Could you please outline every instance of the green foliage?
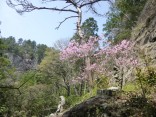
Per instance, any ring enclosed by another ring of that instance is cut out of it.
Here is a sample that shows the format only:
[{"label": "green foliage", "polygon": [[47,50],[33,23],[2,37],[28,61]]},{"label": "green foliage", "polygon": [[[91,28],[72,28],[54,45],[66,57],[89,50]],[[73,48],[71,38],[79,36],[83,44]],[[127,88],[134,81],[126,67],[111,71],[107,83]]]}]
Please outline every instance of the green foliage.
[{"label": "green foliage", "polygon": [[0,39],[0,80],[4,79],[9,78],[12,74],[13,69],[11,68],[9,59],[5,57],[6,46],[3,41],[3,39]]},{"label": "green foliage", "polygon": [[0,81],[2,79],[6,79],[8,75],[9,78],[10,71],[11,72],[9,68],[10,62],[9,60],[3,57],[0,57]]},{"label": "green foliage", "polygon": [[106,24],[104,24],[103,32],[104,31],[106,32],[106,36],[111,39],[114,43],[115,44],[120,42],[121,40],[129,38],[131,33],[132,28],[136,23],[138,17],[140,13],[144,7],[145,4],[147,0],[116,0],[110,8],[110,10],[107,14],[108,17],[107,20]]},{"label": "green foliage", "polygon": [[129,30],[125,30],[117,34],[114,40],[113,41],[114,44],[121,42],[123,39],[129,39],[131,35],[131,30],[127,29]]},{"label": "green foliage", "polygon": [[144,97],[148,96],[146,95],[149,94],[152,90],[151,89],[156,86],[156,75],[155,68],[149,67],[148,65],[148,67],[144,69],[139,68],[138,67],[136,72],[137,80],[138,84],[139,84],[142,91],[142,96]]},{"label": "green foliage", "polygon": [[142,91],[142,95],[145,99],[146,95],[146,87],[143,83],[143,80],[142,80],[144,77],[142,72],[140,68],[137,68],[136,73],[137,80],[139,84]]},{"label": "green foliage", "polygon": [[148,94],[151,93],[152,90],[151,89],[156,86],[156,70],[155,66],[154,66],[151,64],[152,60],[152,58],[146,54],[145,53],[145,49],[139,49],[139,55],[141,59],[144,64],[145,65],[140,66],[142,67],[137,67],[136,70],[136,75],[137,79],[136,79],[139,84],[142,91],[142,94],[145,98],[147,93]]},{"label": "green foliage", "polygon": [[6,106],[7,105],[1,105],[0,108],[0,116],[2,113],[2,115],[6,113],[8,110]]},{"label": "green foliage", "polygon": [[82,102],[90,98],[91,97],[95,96],[97,93],[97,89],[99,88],[95,85],[93,89],[91,91],[86,93],[82,96],[81,95],[81,100]]},{"label": "green foliage", "polygon": [[60,72],[59,68],[61,68],[60,64],[61,64],[59,60],[59,55],[58,51],[54,50],[56,49],[51,48],[47,48],[45,52],[45,57],[42,61],[38,67],[38,68],[42,73],[42,74],[44,77],[43,81],[41,78],[43,84],[44,82],[45,84],[45,80],[47,83],[52,83],[52,80],[60,80],[56,78],[58,78],[58,75]]},{"label": "green foliage", "polygon": [[20,76],[20,81],[19,79],[20,83],[27,83],[23,86],[31,86],[36,84],[38,76],[37,78],[37,72],[33,71],[28,71],[24,73]]},{"label": "green foliage", "polygon": [[149,67],[147,72],[148,73],[144,74],[146,78],[146,79],[143,80],[151,87],[154,86],[156,86],[156,69],[151,67]]},{"label": "green foliage", "polygon": [[23,99],[22,102],[23,107],[24,111],[28,112],[28,115],[32,116],[33,115],[39,116],[39,115],[43,113],[44,110],[49,109],[56,108],[57,103],[55,98],[53,94],[53,92],[49,86],[47,85],[42,84],[39,84],[35,85],[30,87],[30,85],[25,92],[25,93],[22,94]]},{"label": "green foliage", "polygon": [[133,82],[131,83],[127,83],[127,84],[123,86],[123,91],[128,92],[136,92],[139,88],[138,84]]},{"label": "green foliage", "polygon": [[102,75],[100,76],[99,77],[96,81],[97,88],[102,89],[104,89],[108,87],[108,78]]},{"label": "green foliage", "polygon": [[27,40],[23,40],[22,38],[18,39],[17,43],[15,39],[15,38],[11,36],[7,38],[2,38],[2,40],[6,46],[6,51],[7,53],[11,53],[15,56],[19,56],[23,58],[24,59],[29,59],[37,61],[37,63],[40,63],[44,57],[45,55],[45,53],[47,46],[43,44],[39,44],[37,45],[35,41]]},{"label": "green foliage", "polygon": [[[20,78],[17,82],[16,80],[17,87],[21,86],[20,87],[18,90],[14,89],[16,90],[10,89],[11,90],[5,89],[7,90],[1,90],[0,88],[0,105],[1,103],[0,110],[0,114],[9,116],[13,115],[11,116],[23,117],[30,116],[30,117],[34,115],[39,116],[43,116],[49,114],[57,109],[58,97],[58,96],[55,92],[52,87],[53,87],[52,85],[42,84],[38,83],[39,75],[40,73],[36,71],[30,71],[21,75]],[[11,114],[8,114],[9,113]]]},{"label": "green foliage", "polygon": [[42,83],[49,84],[53,85],[52,89],[56,91],[54,92],[67,96],[65,95],[69,96],[71,93],[71,88],[70,84],[72,77],[73,70],[72,65],[67,62],[66,63],[61,61],[59,57],[59,51],[54,49],[55,48],[48,48],[45,53],[46,55],[44,59],[43,59],[41,63],[38,67],[39,71],[41,71],[42,76],[43,76],[41,80],[38,82]]},{"label": "green foliage", "polygon": [[6,46],[7,44],[7,50],[10,52],[15,52],[17,48],[16,47],[16,41],[14,37],[11,36],[7,38],[3,38],[3,41]]},{"label": "green foliage", "polygon": [[37,47],[37,52],[38,60],[38,64],[42,62],[40,61],[44,58],[45,54],[45,53],[47,46],[43,44],[38,44]]},{"label": "green foliage", "polygon": [[84,94],[82,96],[72,95],[68,97],[66,97],[66,106],[69,107],[67,108],[72,107],[84,101],[85,101],[90,98],[96,95],[97,91],[97,86],[95,86],[91,91]]},{"label": "green foliage", "polygon": [[74,72],[78,74],[78,72],[79,74],[84,67],[85,67],[85,65],[84,61],[85,63],[84,59],[81,59],[77,60],[73,66],[73,68]]},{"label": "green foliage", "polygon": [[137,74],[135,75],[139,78],[137,79],[141,81],[143,85],[150,87],[156,86],[156,72],[155,68],[151,67],[146,68],[148,69],[142,69],[138,68],[137,70]]},{"label": "green foliage", "polygon": [[[30,117],[34,111],[35,115],[39,116],[38,113],[41,114],[44,109],[45,108],[49,108],[56,104],[55,99],[53,95],[49,96],[49,95],[53,93],[50,86],[39,86],[37,83],[40,78],[40,74],[39,72],[31,71],[26,72],[22,74],[16,71],[17,77],[14,73],[15,70],[12,68],[12,64],[11,63],[7,57],[10,53],[14,56],[19,56],[22,58],[36,59],[36,42],[34,41],[19,39],[18,43],[17,44],[14,37],[7,37],[9,38],[4,38],[0,39],[0,109],[0,116],[8,116],[25,117],[30,115]],[[43,54],[43,56],[39,60],[43,59],[44,54],[44,51],[42,51],[38,54]],[[36,95],[36,98],[32,99],[34,95],[34,98]],[[36,87],[36,90],[35,88],[31,87]],[[47,100],[46,102],[43,100]],[[1,87],[5,87],[3,88],[1,88]],[[50,99],[50,100],[47,99],[51,98]]]},{"label": "green foliage", "polygon": [[73,107],[74,106],[79,103],[80,103],[81,99],[81,97],[80,96],[72,95],[68,97],[66,97],[66,107],[65,108]]},{"label": "green foliage", "polygon": [[26,112],[24,111],[15,111],[13,114],[13,116],[18,117],[26,117]]},{"label": "green foliage", "polygon": [[[88,38],[91,36],[97,36],[98,28],[97,22],[94,18],[90,17],[91,18],[86,19],[83,23],[81,27],[81,29],[83,33],[83,34],[85,37],[84,36],[84,41],[88,41]],[[76,32],[73,37],[72,36],[71,40],[75,40],[79,42],[79,37]]]},{"label": "green foliage", "polygon": [[83,23],[81,27],[81,28],[83,32],[87,39],[89,36],[96,36],[98,31],[98,27],[96,19],[95,21],[94,18],[90,17],[91,18],[86,19]]}]

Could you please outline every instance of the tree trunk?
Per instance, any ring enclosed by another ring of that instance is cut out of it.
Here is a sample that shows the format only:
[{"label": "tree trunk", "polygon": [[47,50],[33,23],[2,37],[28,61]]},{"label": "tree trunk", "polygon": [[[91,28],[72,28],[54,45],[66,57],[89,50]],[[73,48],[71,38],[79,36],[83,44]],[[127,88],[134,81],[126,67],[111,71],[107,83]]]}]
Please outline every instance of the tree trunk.
[{"label": "tree trunk", "polygon": [[71,92],[70,85],[68,85],[67,88],[67,96],[70,96]]},{"label": "tree trunk", "polygon": [[74,84],[74,89],[75,95],[79,96],[78,95],[78,91],[75,85]]},{"label": "tree trunk", "polygon": [[[88,78],[89,84],[89,88],[92,88],[93,86],[93,78],[91,72],[91,70],[86,70],[86,71]],[[85,60],[86,62],[86,68],[90,68],[91,64],[89,56],[88,58],[87,56]]]},{"label": "tree trunk", "polygon": [[81,82],[80,87],[80,95],[81,97],[83,93],[84,83],[84,82]]},{"label": "tree trunk", "polygon": [[80,38],[79,42],[81,45],[83,37],[83,36],[81,28],[81,27],[82,13],[81,8],[77,7],[78,15],[77,28],[77,34],[78,34]]}]

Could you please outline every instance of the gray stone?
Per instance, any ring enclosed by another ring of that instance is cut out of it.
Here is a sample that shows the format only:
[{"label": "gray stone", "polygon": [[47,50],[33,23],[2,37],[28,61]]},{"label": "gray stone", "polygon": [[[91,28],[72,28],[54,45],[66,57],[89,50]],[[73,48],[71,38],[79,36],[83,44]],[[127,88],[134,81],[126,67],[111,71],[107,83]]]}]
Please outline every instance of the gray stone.
[{"label": "gray stone", "polygon": [[151,57],[151,63],[152,65],[156,65],[156,9],[155,11],[156,7],[156,0],[148,0],[145,6],[138,19],[137,24],[133,29],[131,36],[131,40],[135,41],[137,46],[138,47],[142,50],[144,51],[145,56],[149,57],[150,59]]}]

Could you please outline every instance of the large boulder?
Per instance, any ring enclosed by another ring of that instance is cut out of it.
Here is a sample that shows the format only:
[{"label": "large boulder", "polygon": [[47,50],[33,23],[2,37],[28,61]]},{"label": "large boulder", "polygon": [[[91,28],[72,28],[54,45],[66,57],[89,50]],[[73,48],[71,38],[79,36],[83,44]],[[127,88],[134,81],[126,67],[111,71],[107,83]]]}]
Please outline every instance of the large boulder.
[{"label": "large boulder", "polygon": [[[109,96],[95,96],[75,106],[69,110],[65,112],[62,116],[63,117],[155,117],[156,115],[156,107],[155,103],[149,101],[149,102],[145,99],[141,97],[131,97],[130,99],[119,96],[115,97]],[[148,110],[149,109],[151,110]]]}]

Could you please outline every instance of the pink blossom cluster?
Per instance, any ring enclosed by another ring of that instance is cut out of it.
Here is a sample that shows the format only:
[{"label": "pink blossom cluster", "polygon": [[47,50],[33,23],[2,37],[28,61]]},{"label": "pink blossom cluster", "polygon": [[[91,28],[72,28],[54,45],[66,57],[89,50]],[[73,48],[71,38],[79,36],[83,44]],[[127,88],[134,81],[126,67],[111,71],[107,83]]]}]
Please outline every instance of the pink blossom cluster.
[{"label": "pink blossom cluster", "polygon": [[78,76],[72,79],[70,83],[71,84],[79,84],[77,83],[81,84],[83,81],[87,81],[88,80],[87,76],[85,72],[82,73]]},{"label": "pink blossom cluster", "polygon": [[69,59],[77,56],[79,52],[79,44],[77,42],[73,41],[71,41],[65,49],[61,51],[63,52],[60,53],[60,59],[63,60],[68,60]]},{"label": "pink blossom cluster", "polygon": [[125,40],[122,41],[122,42],[114,46],[109,46],[105,48],[102,48],[95,56],[97,59],[98,57],[98,64],[99,64],[97,69],[95,70],[100,73],[107,74],[109,73],[112,74],[109,72],[113,70],[113,66],[118,66],[119,68],[126,67],[135,67],[138,63],[138,61],[133,51],[133,43],[129,41]]},{"label": "pink blossom cluster", "polygon": [[103,54],[110,55],[114,55],[120,53],[118,52],[123,53],[124,53],[130,50],[131,50],[132,46],[133,48],[132,44],[133,45],[130,41],[124,40],[122,42],[114,46],[112,46],[109,44],[110,45],[106,44],[109,46],[106,46],[102,48],[101,48],[99,52],[94,55],[96,56],[100,56],[98,55],[102,56]]},{"label": "pink blossom cluster", "polygon": [[[94,57],[95,61],[92,63],[90,63],[90,66],[85,66],[87,67],[83,69],[84,73],[81,75],[75,78],[74,77],[73,83],[79,83],[83,81],[87,80],[87,76],[85,74],[85,71],[93,71],[102,74],[112,75],[113,67],[116,66],[119,68],[128,67],[135,67],[138,63],[138,61],[133,51],[133,46],[134,44],[132,42],[125,40],[118,44],[113,46],[108,42],[107,44],[105,41],[105,46],[99,50],[97,50],[96,43],[98,43],[99,39],[99,38],[90,37],[90,38],[87,43],[78,44],[78,43],[74,41],[70,42],[66,49],[63,50],[60,54],[61,61],[62,60],[75,60],[86,57],[90,57],[90,56]],[[95,51],[96,49],[96,53]]]},{"label": "pink blossom cluster", "polygon": [[71,41],[67,47],[67,48],[64,49],[60,54],[60,59],[63,60],[75,59],[82,58],[88,56],[93,53],[93,51],[95,47],[96,42],[98,42],[98,38],[92,37],[91,36],[87,43],[78,44],[77,42],[73,41]]},{"label": "pink blossom cluster", "polygon": [[85,70],[92,71],[96,70],[97,69],[97,65],[98,64],[95,63],[91,64],[91,65],[86,67]]}]

